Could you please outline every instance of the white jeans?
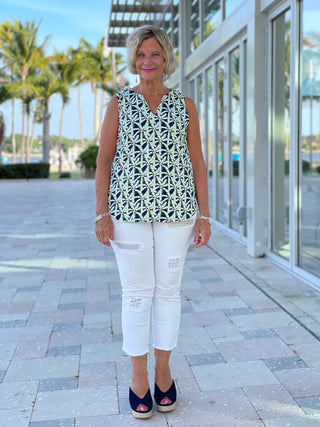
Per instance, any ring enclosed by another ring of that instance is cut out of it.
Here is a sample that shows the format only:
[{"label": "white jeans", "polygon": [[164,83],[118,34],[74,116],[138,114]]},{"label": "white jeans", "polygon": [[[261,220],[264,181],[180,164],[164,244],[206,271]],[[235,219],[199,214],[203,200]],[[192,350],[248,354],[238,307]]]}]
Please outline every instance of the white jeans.
[{"label": "white jeans", "polygon": [[122,316],[123,350],[131,356],[138,356],[146,354],[149,350],[149,339],[150,311],[152,307],[153,344],[155,348],[162,350],[171,350],[176,346],[180,322],[180,285],[185,256],[194,231],[195,218],[181,222],[175,223],[127,223],[114,220],[114,240],[112,244],[118,264],[122,288]]}]

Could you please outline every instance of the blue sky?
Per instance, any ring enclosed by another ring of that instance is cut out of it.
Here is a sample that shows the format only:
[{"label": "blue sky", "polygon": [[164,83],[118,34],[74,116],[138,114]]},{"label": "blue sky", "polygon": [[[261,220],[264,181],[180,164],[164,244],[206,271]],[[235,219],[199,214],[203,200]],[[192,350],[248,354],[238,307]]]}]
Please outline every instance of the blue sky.
[{"label": "blue sky", "polygon": [[[105,28],[109,21],[111,0],[92,0],[86,1],[76,0],[0,0],[0,22],[15,18],[23,22],[32,21],[38,22],[42,19],[38,35],[38,42],[42,42],[47,35],[51,35],[46,54],[52,54],[55,49],[62,51],[71,46],[76,48],[80,38],[84,38],[94,46],[104,36]],[[80,138],[77,99],[77,93],[74,89],[70,94],[72,99],[66,107],[63,130],[63,135],[69,138]],[[93,138],[93,95],[88,84],[86,87],[82,87],[82,109],[84,132],[85,137]],[[61,99],[57,96],[53,96],[50,102],[50,108],[52,112],[50,127],[50,133],[58,135],[61,106]],[[10,102],[0,106],[5,116],[6,124],[6,135],[11,134],[11,113]],[[21,134],[21,110],[17,103],[16,126],[16,132]],[[36,135],[42,135],[42,129],[40,125],[36,128]],[[124,49],[120,49],[118,53],[125,54]]]}]

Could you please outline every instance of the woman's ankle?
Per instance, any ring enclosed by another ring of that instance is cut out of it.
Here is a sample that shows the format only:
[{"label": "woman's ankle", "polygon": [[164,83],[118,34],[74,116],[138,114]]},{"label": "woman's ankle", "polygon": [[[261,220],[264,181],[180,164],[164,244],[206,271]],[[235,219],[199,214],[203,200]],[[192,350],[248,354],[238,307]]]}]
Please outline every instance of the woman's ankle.
[{"label": "woman's ankle", "polygon": [[155,381],[161,391],[165,391],[171,386],[172,382],[172,378],[170,368],[163,370],[155,370]]},{"label": "woman's ankle", "polygon": [[133,376],[131,380],[131,384],[130,386],[133,392],[139,396],[137,397],[143,398],[147,392],[149,388],[149,385],[148,376],[147,376],[144,378],[140,376],[136,377]]}]

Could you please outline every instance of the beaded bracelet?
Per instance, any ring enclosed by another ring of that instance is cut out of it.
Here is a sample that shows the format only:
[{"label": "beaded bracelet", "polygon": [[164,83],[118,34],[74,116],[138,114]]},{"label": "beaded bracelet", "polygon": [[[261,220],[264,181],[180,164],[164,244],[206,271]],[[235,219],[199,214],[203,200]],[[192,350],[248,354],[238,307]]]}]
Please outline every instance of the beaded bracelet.
[{"label": "beaded bracelet", "polygon": [[96,217],[94,221],[96,223],[102,219],[102,218],[106,216],[110,216],[110,213],[108,212],[101,214]]},{"label": "beaded bracelet", "polygon": [[200,215],[199,214],[198,219],[202,219],[206,221],[210,224],[211,224],[211,222],[210,217],[202,216],[204,215]]}]

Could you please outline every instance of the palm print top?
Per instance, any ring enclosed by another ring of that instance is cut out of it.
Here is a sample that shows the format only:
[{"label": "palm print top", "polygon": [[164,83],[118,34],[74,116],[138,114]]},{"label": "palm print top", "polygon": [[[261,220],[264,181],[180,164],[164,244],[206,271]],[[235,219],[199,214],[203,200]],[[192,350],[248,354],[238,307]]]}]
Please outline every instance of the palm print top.
[{"label": "palm print top", "polygon": [[125,222],[173,222],[182,221],[190,218],[195,214],[197,207],[192,167],[187,144],[187,129],[189,120],[184,97],[176,90],[172,90],[162,97],[155,115],[151,110],[144,97],[127,87],[118,93],[119,123],[116,153],[112,164],[109,191],[109,211],[114,219]]}]

